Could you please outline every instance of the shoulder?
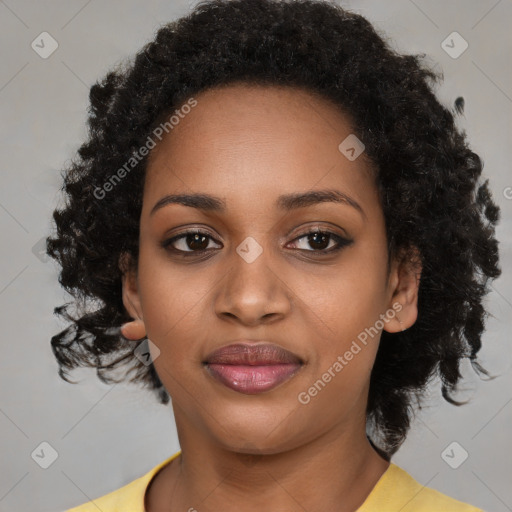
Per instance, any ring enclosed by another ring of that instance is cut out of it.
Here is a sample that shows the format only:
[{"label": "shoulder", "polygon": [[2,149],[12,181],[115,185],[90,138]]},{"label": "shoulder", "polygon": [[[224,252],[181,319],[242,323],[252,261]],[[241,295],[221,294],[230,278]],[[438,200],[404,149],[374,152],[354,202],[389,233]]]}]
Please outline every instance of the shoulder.
[{"label": "shoulder", "polygon": [[148,482],[145,475],[120,488],[100,497],[87,502],[77,507],[68,510],[65,512],[98,512],[99,509],[103,512],[119,512],[123,510],[127,512],[145,512],[141,505],[141,492],[143,497],[145,486]]},{"label": "shoulder", "polygon": [[146,489],[154,475],[162,468],[181,453],[180,451],[157,465],[145,474],[120,488],[100,497],[87,502],[77,507],[66,510],[66,512],[98,512],[99,509],[103,512],[144,512],[144,498]]},{"label": "shoulder", "polygon": [[466,503],[459,501],[436,490],[420,484],[403,469],[392,462],[364,503],[356,512],[395,512],[399,510],[403,512],[484,512],[483,510]]}]

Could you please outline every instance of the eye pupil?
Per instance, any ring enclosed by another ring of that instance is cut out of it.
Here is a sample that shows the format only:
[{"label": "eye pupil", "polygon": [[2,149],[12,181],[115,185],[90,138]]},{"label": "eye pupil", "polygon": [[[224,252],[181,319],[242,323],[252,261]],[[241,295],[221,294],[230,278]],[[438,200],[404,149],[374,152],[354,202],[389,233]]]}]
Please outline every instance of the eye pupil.
[{"label": "eye pupil", "polygon": [[[313,248],[321,250],[326,248],[328,245],[329,240],[331,235],[319,232],[315,232],[309,235],[308,236],[308,242]],[[319,247],[314,245],[316,244],[320,244],[321,246],[325,245],[325,247]]]},{"label": "eye pupil", "polygon": [[[188,234],[186,241],[189,248],[193,250],[203,250],[207,248],[208,244],[208,236],[198,233]],[[195,244],[199,244],[199,246],[195,246]]]}]

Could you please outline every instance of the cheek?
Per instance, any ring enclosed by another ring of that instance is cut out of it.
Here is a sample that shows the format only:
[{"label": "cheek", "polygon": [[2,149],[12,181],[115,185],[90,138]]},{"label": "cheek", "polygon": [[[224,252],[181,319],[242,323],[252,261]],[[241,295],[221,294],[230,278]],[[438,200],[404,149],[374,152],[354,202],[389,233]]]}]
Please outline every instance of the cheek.
[{"label": "cheek", "polygon": [[[179,265],[172,265],[163,257],[154,252],[141,250],[139,268],[139,286],[144,320],[148,337],[157,344],[162,351],[168,349],[169,345],[173,344],[173,352],[179,351],[181,347],[191,347],[198,338],[200,331],[204,331],[204,300],[213,284],[203,273],[186,271]],[[172,343],[178,339],[180,343]]]},{"label": "cheek", "polygon": [[315,344],[315,359],[312,363],[313,382],[320,378],[319,387],[326,383],[327,390],[320,393],[323,397],[319,402],[326,404],[325,400],[338,398],[351,401],[354,395],[360,396],[367,384],[376,355],[382,329],[381,314],[385,313],[386,306],[385,269],[382,264],[386,255],[370,243],[361,243],[357,249],[342,259],[336,270],[330,269],[322,275],[316,273],[305,279],[297,279],[295,283],[298,290],[297,296],[304,298],[303,316],[306,328]]},{"label": "cheek", "polygon": [[[382,272],[366,258],[356,255],[346,260],[344,269],[324,282],[323,293],[310,294],[307,301],[307,307],[316,313],[309,318],[320,318],[321,322],[315,321],[321,327],[316,338],[316,359],[312,361],[311,378],[302,392],[304,400],[310,402],[304,407],[311,407],[318,411],[326,424],[358,407],[365,402],[371,373],[380,341],[382,326],[379,322],[380,315],[385,312],[385,294],[382,285]],[[312,286],[317,291],[319,287]]]},{"label": "cheek", "polygon": [[386,307],[385,264],[387,256],[381,246],[371,241],[361,240],[353,249],[349,249],[336,266],[324,267],[312,272],[297,273],[295,277],[290,276],[294,283],[293,287],[294,291],[308,309],[315,313],[319,325],[326,337],[331,338],[347,339],[353,337],[366,328],[374,324]]}]

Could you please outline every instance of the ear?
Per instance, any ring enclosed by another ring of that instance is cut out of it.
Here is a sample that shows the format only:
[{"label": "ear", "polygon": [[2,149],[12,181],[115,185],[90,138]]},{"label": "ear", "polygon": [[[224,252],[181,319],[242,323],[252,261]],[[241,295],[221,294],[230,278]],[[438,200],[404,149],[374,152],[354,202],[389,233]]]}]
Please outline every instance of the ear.
[{"label": "ear", "polygon": [[124,337],[131,340],[138,340],[146,337],[146,328],[143,320],[142,309],[138,289],[137,274],[137,270],[133,264],[131,256],[127,253],[121,253],[118,264],[122,274],[122,298],[124,306],[133,320],[126,323],[121,326],[121,332]]},{"label": "ear", "polygon": [[394,311],[394,316],[388,320],[385,324],[384,330],[391,333],[403,331],[410,327],[416,322],[418,314],[418,293],[422,269],[421,257],[419,251],[416,247],[412,247],[409,251],[400,253],[393,263],[388,282],[390,298],[388,305],[388,311]]}]

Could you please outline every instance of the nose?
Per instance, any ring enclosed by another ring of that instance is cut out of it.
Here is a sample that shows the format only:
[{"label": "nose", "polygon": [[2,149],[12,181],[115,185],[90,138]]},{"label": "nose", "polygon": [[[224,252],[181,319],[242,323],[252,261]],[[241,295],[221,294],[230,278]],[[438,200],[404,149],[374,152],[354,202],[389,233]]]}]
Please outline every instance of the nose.
[{"label": "nose", "polygon": [[283,318],[290,312],[292,305],[292,294],[291,290],[284,280],[279,275],[278,265],[263,251],[254,261],[248,262],[235,251],[230,262],[230,267],[227,273],[220,281],[218,290],[215,296],[215,311],[218,317],[225,321],[237,322],[247,326],[271,323]]}]

